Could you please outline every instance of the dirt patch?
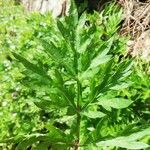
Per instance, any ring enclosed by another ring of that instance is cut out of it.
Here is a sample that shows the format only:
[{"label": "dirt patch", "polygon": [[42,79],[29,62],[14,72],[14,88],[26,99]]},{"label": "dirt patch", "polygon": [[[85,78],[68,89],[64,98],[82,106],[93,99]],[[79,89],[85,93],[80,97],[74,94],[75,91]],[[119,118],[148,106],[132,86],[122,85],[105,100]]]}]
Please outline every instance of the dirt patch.
[{"label": "dirt patch", "polygon": [[131,36],[131,40],[128,43],[128,52],[134,56],[140,56],[142,59],[150,61],[150,0],[119,0],[119,5],[120,3],[124,10],[124,21],[122,26],[121,33],[123,35],[129,35]]},{"label": "dirt patch", "polygon": [[119,2],[122,6],[124,10],[124,16],[125,20],[123,24],[121,32],[126,35],[129,34],[133,37],[137,37],[140,36],[141,33],[148,29],[150,29],[150,0],[146,0],[142,2],[134,0],[120,0]]}]

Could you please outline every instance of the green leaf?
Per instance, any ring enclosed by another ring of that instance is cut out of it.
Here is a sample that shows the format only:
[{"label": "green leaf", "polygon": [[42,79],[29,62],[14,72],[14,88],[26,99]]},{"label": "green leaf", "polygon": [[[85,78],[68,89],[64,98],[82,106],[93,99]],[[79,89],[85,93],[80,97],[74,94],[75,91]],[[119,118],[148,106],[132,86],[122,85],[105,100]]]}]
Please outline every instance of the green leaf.
[{"label": "green leaf", "polygon": [[92,87],[92,90],[89,96],[89,100],[87,102],[83,107],[82,109],[85,109],[87,106],[95,101],[97,96],[98,95],[104,91],[104,90],[107,91],[107,89],[105,90],[106,87],[108,83],[109,77],[110,79],[111,70],[113,62],[113,59],[110,60],[112,61],[109,61],[106,65],[104,69],[104,71],[103,75],[101,75],[102,80],[99,84],[99,85]]},{"label": "green leaf", "polygon": [[60,93],[61,95],[62,93],[62,97],[63,95],[68,103],[68,105],[69,103],[71,107],[72,105],[72,107],[76,112],[77,110],[74,100],[73,95],[72,96],[70,92],[69,94],[69,91],[64,87],[60,87],[62,88],[58,88],[58,90]]},{"label": "green leaf", "polygon": [[40,101],[34,101],[34,104],[38,107],[44,110],[48,110],[52,107],[50,107],[52,102],[48,100],[44,100]]},{"label": "green leaf", "polygon": [[41,76],[45,79],[50,80],[48,81],[52,81],[52,80],[43,69],[38,67],[37,65],[33,64],[23,57],[13,52],[12,51],[13,56],[21,62],[26,68],[30,70],[34,73],[35,73]]},{"label": "green leaf", "polygon": [[131,74],[131,70],[132,64],[133,66],[132,60],[126,60],[128,61],[124,61],[120,63],[116,72],[111,76],[110,83],[110,87],[116,86],[119,82],[120,81],[125,78]]},{"label": "green leaf", "polygon": [[[41,42],[43,46],[45,51],[48,55],[48,56],[54,60],[54,62],[58,64],[59,65],[60,65],[64,66],[67,71],[72,75],[74,75],[74,72],[73,67],[71,62],[64,61],[64,55],[61,54],[62,49],[61,47],[57,47],[53,42],[49,43],[47,41],[43,40],[41,40]],[[71,61],[71,59],[68,59],[68,61]]]},{"label": "green leaf", "polygon": [[114,35],[112,34],[116,33],[117,30],[119,26],[119,24],[122,20],[123,16],[122,15],[122,9],[120,9],[120,5],[119,7],[116,3],[111,3],[110,5],[106,5],[105,9],[103,13],[103,15],[109,17],[104,19],[104,24],[106,28],[106,31],[109,36]]},{"label": "green leaf", "polygon": [[96,67],[96,68],[89,69],[83,72],[80,76],[80,80],[89,79],[93,77],[95,76],[93,75],[95,75],[99,72],[100,68]]},{"label": "green leaf", "polygon": [[49,130],[48,135],[52,141],[57,142],[68,142],[66,141],[67,139],[66,134],[62,131],[59,129],[55,127],[51,124],[48,123],[46,126],[47,129]]},{"label": "green leaf", "polygon": [[40,40],[45,51],[52,59],[59,63],[63,62],[62,61],[63,56],[61,52],[61,48],[57,46],[54,42],[51,41],[50,43],[46,41],[41,39],[42,40]]},{"label": "green leaf", "polygon": [[[94,75],[96,75],[99,71],[103,69],[104,70],[105,70],[104,66],[102,69],[99,65],[100,65],[104,63],[106,63],[106,62],[111,60],[111,56],[110,55],[106,55],[106,56],[98,58],[96,58],[93,60],[92,61],[90,66],[87,70],[82,73],[80,77],[82,78],[80,79],[89,79],[94,77]],[[110,66],[112,65],[110,65],[108,63],[107,67],[108,65]]]},{"label": "green leaf", "polygon": [[133,150],[142,149],[148,148],[149,146],[149,145],[142,142],[135,142],[125,141],[121,139],[121,141],[118,137],[118,139],[112,140],[104,141],[97,143],[97,146],[108,147],[108,146],[111,147],[119,147]]},{"label": "green leaf", "polygon": [[111,99],[107,98],[106,99],[104,98],[99,98],[97,103],[95,103],[104,107],[104,108],[107,107],[105,108],[113,107],[111,108],[121,109],[126,108],[134,102],[128,99],[118,98],[109,98]]},{"label": "green leaf", "polygon": [[47,135],[41,134],[30,134],[32,135],[25,136],[24,139],[25,140],[23,140],[19,143],[15,149],[16,150],[25,150],[30,146],[38,141],[50,141],[51,140]]},{"label": "green leaf", "polygon": [[[81,54],[83,54],[88,48],[92,43],[93,38],[94,40],[96,30],[96,26],[95,25],[91,25],[93,26],[88,28],[86,32],[82,32],[84,31],[86,27],[82,25],[84,24],[82,23],[85,23],[86,19],[86,17],[84,14],[82,17],[81,15],[81,19],[85,19],[84,21],[79,22],[79,23],[76,30],[76,36],[75,45],[78,53],[79,52]],[[82,18],[83,17],[85,16],[85,18]],[[81,26],[80,24],[81,22]]]},{"label": "green leaf", "polygon": [[55,108],[60,109],[65,107],[69,105],[65,98],[61,96],[54,94],[50,93],[50,97],[49,95],[48,99],[44,99],[40,98],[40,100],[33,100],[34,104],[38,107],[44,110],[48,110],[49,111],[53,108]]},{"label": "green leaf", "polygon": [[132,82],[127,83],[123,82],[124,83],[120,83],[110,88],[110,89],[115,90],[121,90],[127,88],[132,85]]},{"label": "green leaf", "polygon": [[94,35],[93,33],[93,35],[89,35],[88,38],[84,41],[85,42],[81,44],[77,49],[78,52],[82,54],[83,53],[85,52],[87,48],[91,43],[92,39],[93,41]]},{"label": "green leaf", "polygon": [[105,55],[105,56],[102,54],[99,55],[93,59],[91,63],[89,68],[94,68],[100,65],[109,61],[110,59],[111,61],[111,55]]},{"label": "green leaf", "polygon": [[77,8],[75,4],[75,1],[73,0],[71,0],[71,5],[69,11],[69,16],[68,16],[65,18],[67,23],[70,27],[70,29],[74,30],[78,23],[78,13]]},{"label": "green leaf", "polygon": [[57,84],[61,86],[63,86],[64,83],[63,78],[59,70],[57,69],[55,69],[55,76],[57,80]]},{"label": "green leaf", "polygon": [[62,24],[64,23],[59,20],[57,20],[57,26],[62,35],[65,40],[69,42],[70,36],[70,32],[68,32],[68,31],[64,24]]},{"label": "green leaf", "polygon": [[89,112],[84,112],[82,113],[83,115],[93,119],[105,117],[103,116],[107,115],[99,111],[87,111]]},{"label": "green leaf", "polygon": [[110,58],[113,56],[109,55],[106,54],[108,54],[113,43],[113,38],[109,40],[108,45],[105,49],[101,52],[93,59],[89,68],[93,68],[99,66],[99,65],[107,62],[112,59]]},{"label": "green leaf", "polygon": [[150,126],[149,128],[143,129],[144,130],[136,133],[134,133],[132,134],[127,137],[127,139],[132,140],[137,140],[143,138],[145,136],[149,136],[150,134]]},{"label": "green leaf", "polygon": [[104,141],[101,141],[95,144],[98,146],[103,147],[109,147],[107,146],[114,147],[118,147],[130,149],[144,149],[150,147],[149,145],[142,142],[136,141],[137,140],[138,140],[148,135],[149,137],[150,133],[150,128],[146,128],[148,129],[145,129],[142,131],[136,133],[130,134],[132,135],[119,137],[113,139]]},{"label": "green leaf", "polygon": [[41,142],[38,144],[37,144],[35,148],[32,148],[32,150],[48,150],[48,149],[51,145],[51,143],[47,141],[48,142]]}]

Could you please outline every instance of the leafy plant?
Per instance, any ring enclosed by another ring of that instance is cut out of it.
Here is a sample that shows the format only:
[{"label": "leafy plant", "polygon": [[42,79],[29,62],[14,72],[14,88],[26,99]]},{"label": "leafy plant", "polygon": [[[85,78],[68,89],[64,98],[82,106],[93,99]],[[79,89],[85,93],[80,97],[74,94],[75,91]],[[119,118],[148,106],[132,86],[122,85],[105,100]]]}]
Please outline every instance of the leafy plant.
[{"label": "leafy plant", "polygon": [[128,88],[123,90],[120,94],[129,98],[134,99],[134,104],[132,108],[132,112],[129,114],[132,114],[132,118],[133,117],[137,119],[142,121],[140,122],[146,122],[148,125],[149,121],[148,119],[149,117],[149,106],[150,102],[149,100],[150,90],[149,78],[150,80],[149,63],[147,62],[143,62],[143,61],[139,59],[135,59],[134,62],[133,68],[133,72],[131,76],[130,77],[131,82],[132,80],[132,85]]},{"label": "leafy plant", "polygon": [[[128,82],[127,78],[131,74],[132,60],[119,60],[118,54],[122,52],[123,43],[117,34],[116,31],[121,20],[121,10],[119,11],[118,6],[111,6],[106,9],[107,11],[100,14],[88,15],[84,13],[79,17],[74,3],[72,0],[69,16],[64,18],[53,20],[54,24],[53,28],[47,28],[46,36],[43,34],[33,33],[33,37],[37,35],[39,45],[41,45],[31,58],[31,54],[25,55],[19,54],[19,51],[22,53],[22,51],[18,49],[18,53],[12,51],[13,56],[20,62],[23,64],[26,69],[21,72],[24,76],[23,84],[33,90],[36,96],[32,95],[34,103],[43,110],[47,110],[52,114],[44,126],[46,133],[33,133],[29,135],[18,135],[13,138],[3,140],[3,143],[15,143],[15,150],[21,150],[30,148],[35,149],[59,149],[64,150],[73,148],[74,150],[81,149],[100,149],[108,147],[112,148],[117,147],[132,149],[143,148],[148,148],[147,144],[137,141],[149,134],[150,128],[142,129],[134,128],[135,124],[123,125],[117,124],[117,115],[121,116],[121,109],[124,109],[130,106],[134,102],[130,99],[126,99],[117,95],[116,91],[128,87]],[[24,51],[29,52],[27,47],[23,44]],[[37,52],[38,52],[43,56],[39,58]],[[115,17],[117,18],[115,22]]]},{"label": "leafy plant", "polygon": [[[21,83],[25,82],[24,81],[25,76],[21,72],[26,69],[22,67],[18,67],[18,64],[13,61],[10,50],[18,51],[15,49],[22,49],[23,45],[27,47],[31,46],[29,39],[32,35],[34,30],[32,32],[31,25],[27,21],[28,15],[26,15],[21,6],[15,6],[12,0],[0,1],[0,18],[1,22],[0,27],[0,90],[0,118],[1,116],[0,125],[0,141],[4,139],[11,138],[17,135],[27,134],[44,129],[45,115],[42,110],[37,107],[31,100],[31,98],[35,93]],[[12,149],[12,144],[7,144],[3,143],[5,144],[0,144],[0,149]],[[36,19],[33,23],[37,24],[39,23]],[[47,20],[51,21],[50,20],[50,16]],[[38,19],[40,16],[38,14]]]}]

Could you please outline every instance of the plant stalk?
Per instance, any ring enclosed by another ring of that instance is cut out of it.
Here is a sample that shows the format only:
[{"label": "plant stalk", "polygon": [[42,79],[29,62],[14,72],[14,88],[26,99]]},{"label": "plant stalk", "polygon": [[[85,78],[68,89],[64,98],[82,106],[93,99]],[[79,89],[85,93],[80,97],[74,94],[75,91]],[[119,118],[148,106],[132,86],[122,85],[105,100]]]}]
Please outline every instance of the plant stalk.
[{"label": "plant stalk", "polygon": [[82,95],[81,84],[79,80],[77,80],[77,95],[78,93],[77,98],[77,135],[76,136],[77,138],[75,146],[75,150],[79,150],[80,144],[80,132],[81,118],[81,108],[80,104],[81,106],[80,102]]}]

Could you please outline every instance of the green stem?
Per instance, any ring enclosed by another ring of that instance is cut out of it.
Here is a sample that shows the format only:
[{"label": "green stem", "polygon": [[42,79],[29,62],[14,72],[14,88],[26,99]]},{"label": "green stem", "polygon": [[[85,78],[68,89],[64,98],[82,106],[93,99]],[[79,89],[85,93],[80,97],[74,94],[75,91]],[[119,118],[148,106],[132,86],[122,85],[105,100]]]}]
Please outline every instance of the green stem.
[{"label": "green stem", "polygon": [[77,92],[78,90],[77,95],[78,93],[77,98],[77,136],[76,134],[77,138],[75,148],[75,150],[79,150],[80,140],[80,132],[81,118],[81,106],[80,102],[82,95],[81,84],[79,80],[77,80]]}]

